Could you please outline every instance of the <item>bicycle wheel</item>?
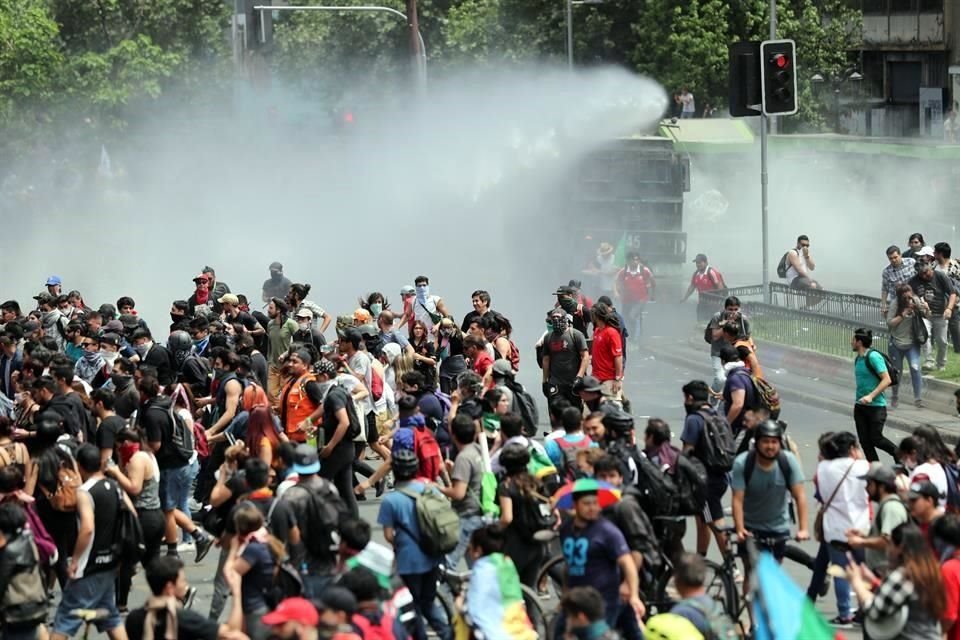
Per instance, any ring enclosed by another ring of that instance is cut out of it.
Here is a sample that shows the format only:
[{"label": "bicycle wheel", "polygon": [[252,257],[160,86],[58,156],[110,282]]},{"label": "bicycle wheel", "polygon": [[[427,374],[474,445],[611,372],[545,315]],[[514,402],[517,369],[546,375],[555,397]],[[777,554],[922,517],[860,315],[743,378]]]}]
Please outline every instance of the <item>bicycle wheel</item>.
[{"label": "bicycle wheel", "polygon": [[543,596],[539,602],[541,609],[548,612],[553,612],[558,608],[563,589],[563,581],[566,568],[565,559],[562,553],[549,558],[543,565],[537,575],[536,585],[538,590]]},{"label": "bicycle wheel", "polygon": [[540,603],[539,595],[532,589],[525,585],[521,584],[521,588],[523,600],[528,617],[539,638],[546,640],[549,638],[549,630],[547,626],[547,617]]}]

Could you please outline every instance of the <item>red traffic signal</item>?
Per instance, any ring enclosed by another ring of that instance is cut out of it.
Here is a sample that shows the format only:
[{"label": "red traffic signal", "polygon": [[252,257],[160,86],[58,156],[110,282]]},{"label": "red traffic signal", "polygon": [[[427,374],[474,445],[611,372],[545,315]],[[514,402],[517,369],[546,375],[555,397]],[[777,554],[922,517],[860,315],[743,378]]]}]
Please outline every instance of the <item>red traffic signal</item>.
[{"label": "red traffic signal", "polygon": [[775,66],[781,69],[785,69],[790,65],[790,60],[785,54],[778,53],[773,56],[772,61]]},{"label": "red traffic signal", "polygon": [[766,115],[794,115],[798,109],[797,99],[796,58],[796,48],[793,40],[769,40],[761,43],[760,69],[761,75],[762,112]]}]

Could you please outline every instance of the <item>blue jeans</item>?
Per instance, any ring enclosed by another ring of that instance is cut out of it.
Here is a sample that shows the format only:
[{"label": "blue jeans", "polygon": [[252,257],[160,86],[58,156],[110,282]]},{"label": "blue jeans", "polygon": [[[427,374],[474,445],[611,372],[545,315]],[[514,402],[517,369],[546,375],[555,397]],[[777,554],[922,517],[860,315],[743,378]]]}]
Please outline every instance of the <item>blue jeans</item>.
[{"label": "blue jeans", "polygon": [[[460,521],[460,538],[457,547],[447,555],[444,562],[447,569],[451,571],[457,571],[461,558],[463,558],[467,549],[472,533],[484,526],[484,519],[482,515],[473,515],[475,516],[462,517]],[[468,567],[472,567],[474,561],[468,555],[467,560]]]},{"label": "blue jeans", "polygon": [[71,613],[76,609],[106,609],[109,613],[109,618],[95,625],[100,632],[106,632],[122,625],[115,599],[115,588],[116,570],[95,573],[78,579],[67,581],[61,595],[61,600],[55,614],[53,631],[72,638],[84,623]]},{"label": "blue jeans", "polygon": [[[909,366],[910,374],[914,397],[915,401],[921,399],[922,391],[921,353],[919,345],[913,345],[905,349],[899,347],[891,340],[889,343],[889,355],[894,367],[903,372],[903,359],[906,358]],[[900,385],[892,387],[892,400],[898,399]]]},{"label": "blue jeans", "polygon": [[[835,543],[821,543],[817,558],[817,563],[813,572],[807,594],[810,599],[814,601],[825,578],[828,562],[845,568],[848,564],[847,551],[851,552],[855,560],[861,564],[864,560],[864,551],[850,549],[844,545],[839,545]],[[834,577],[834,584],[838,613],[841,618],[848,618],[852,615],[851,604],[851,589],[847,579]]]},{"label": "blue jeans", "polygon": [[193,480],[199,469],[197,463],[186,464],[181,467],[162,469],[160,474],[159,493],[162,511],[167,512],[179,509],[189,514],[188,502]]}]

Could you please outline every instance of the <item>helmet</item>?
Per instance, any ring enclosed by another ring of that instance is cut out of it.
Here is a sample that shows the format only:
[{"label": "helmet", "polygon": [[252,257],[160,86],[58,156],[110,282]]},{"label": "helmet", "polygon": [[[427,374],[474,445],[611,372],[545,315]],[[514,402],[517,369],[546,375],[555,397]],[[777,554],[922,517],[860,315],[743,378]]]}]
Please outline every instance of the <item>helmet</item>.
[{"label": "helmet", "polygon": [[600,410],[604,415],[601,421],[607,431],[611,432],[615,437],[626,435],[634,429],[634,420],[631,415],[613,403],[605,403],[601,405]]},{"label": "helmet", "polygon": [[419,468],[419,459],[414,451],[407,449],[399,449],[392,452],[391,457],[391,467],[396,477],[407,479],[415,477]]},{"label": "helmet", "polygon": [[652,617],[647,621],[644,636],[648,640],[704,640],[704,637],[690,620],[677,614],[669,613],[662,613]]},{"label": "helmet", "polygon": [[756,426],[754,437],[757,439],[764,437],[770,437],[781,438],[783,434],[783,430],[779,422],[769,419]]},{"label": "helmet", "polygon": [[178,330],[171,333],[167,342],[167,348],[173,352],[186,351],[190,349],[192,345],[192,341],[190,336],[186,331]]}]

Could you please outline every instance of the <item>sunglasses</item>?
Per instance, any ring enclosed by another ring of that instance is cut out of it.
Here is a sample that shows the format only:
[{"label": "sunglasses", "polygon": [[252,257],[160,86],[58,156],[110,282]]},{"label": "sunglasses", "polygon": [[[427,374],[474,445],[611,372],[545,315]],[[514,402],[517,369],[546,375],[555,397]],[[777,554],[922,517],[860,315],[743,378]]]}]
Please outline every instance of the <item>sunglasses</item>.
[{"label": "sunglasses", "polygon": [[95,347],[99,346],[97,342],[83,342],[82,345],[83,348]]}]

